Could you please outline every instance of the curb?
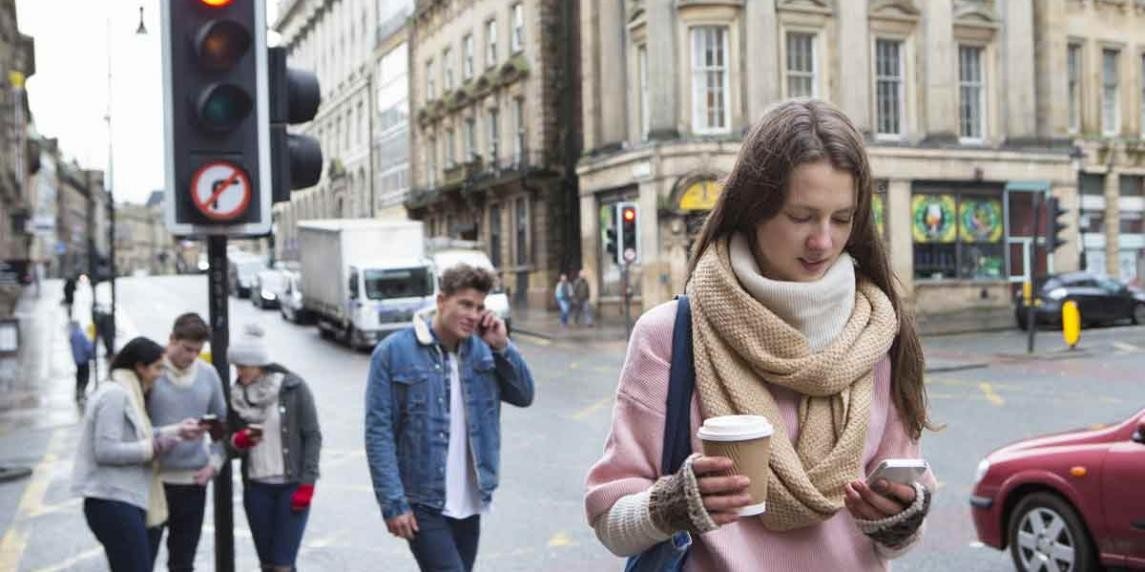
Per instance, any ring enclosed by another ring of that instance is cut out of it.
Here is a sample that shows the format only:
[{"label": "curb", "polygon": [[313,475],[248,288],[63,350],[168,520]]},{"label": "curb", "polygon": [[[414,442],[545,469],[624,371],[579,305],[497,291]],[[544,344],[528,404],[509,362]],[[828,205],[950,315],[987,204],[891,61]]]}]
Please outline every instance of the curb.
[{"label": "curb", "polygon": [[924,373],[941,373],[961,371],[988,368],[990,364],[986,362],[977,362],[973,363],[951,365],[928,367],[924,369]]},{"label": "curb", "polygon": [[537,331],[521,327],[514,324],[513,331],[514,334],[523,334],[529,336],[543,339],[547,341],[552,341],[556,338],[550,335],[541,333]]}]

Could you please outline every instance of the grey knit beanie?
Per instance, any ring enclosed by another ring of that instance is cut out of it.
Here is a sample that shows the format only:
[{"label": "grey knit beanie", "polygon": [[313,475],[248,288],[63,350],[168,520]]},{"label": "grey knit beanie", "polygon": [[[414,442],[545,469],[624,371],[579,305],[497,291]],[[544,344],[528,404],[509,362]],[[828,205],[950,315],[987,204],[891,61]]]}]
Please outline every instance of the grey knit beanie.
[{"label": "grey knit beanie", "polygon": [[231,364],[238,366],[246,366],[265,367],[271,363],[268,344],[265,339],[265,331],[259,324],[249,323],[244,326],[242,332],[236,340],[232,341],[227,353],[227,357]]}]

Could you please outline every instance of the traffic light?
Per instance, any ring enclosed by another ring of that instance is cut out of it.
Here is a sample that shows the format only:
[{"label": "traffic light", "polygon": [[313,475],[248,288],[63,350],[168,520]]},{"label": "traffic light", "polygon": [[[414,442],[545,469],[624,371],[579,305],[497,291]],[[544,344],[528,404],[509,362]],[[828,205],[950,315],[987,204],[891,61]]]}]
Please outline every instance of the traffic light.
[{"label": "traffic light", "polygon": [[617,226],[614,218],[614,223],[611,228],[605,228],[605,248],[612,260],[619,264],[621,263],[619,258]]},{"label": "traffic light", "polygon": [[1050,231],[1048,235],[1048,251],[1053,252],[1066,243],[1064,236],[1067,225],[1065,218],[1068,214],[1067,210],[1061,207],[1056,197],[1049,197],[1047,204],[1047,210],[1050,220]]},{"label": "traffic light", "polygon": [[176,235],[260,236],[270,232],[272,191],[265,2],[254,0],[164,0],[162,6],[166,156],[167,227]]},{"label": "traffic light", "polygon": [[634,264],[640,261],[640,251],[638,235],[638,225],[639,211],[636,203],[618,203],[618,218],[619,248],[619,264]]},{"label": "traffic light", "polygon": [[321,176],[323,161],[321,148],[318,140],[312,136],[287,133],[287,125],[309,122],[316,115],[321,99],[319,83],[313,72],[287,67],[286,62],[286,49],[278,47],[268,49],[271,140],[273,180],[273,203],[289,201],[291,190],[306,188],[317,184]]}]

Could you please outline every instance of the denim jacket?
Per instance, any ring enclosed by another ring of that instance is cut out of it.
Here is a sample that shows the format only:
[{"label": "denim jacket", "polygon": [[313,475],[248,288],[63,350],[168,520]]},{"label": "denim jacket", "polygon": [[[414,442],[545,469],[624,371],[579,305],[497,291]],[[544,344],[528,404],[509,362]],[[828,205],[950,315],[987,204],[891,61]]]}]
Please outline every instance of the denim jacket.
[{"label": "denim jacket", "polygon": [[[440,510],[444,507],[446,491],[446,464],[450,426],[450,378],[444,350],[436,340],[429,325],[420,317],[415,317],[414,325],[389,336],[378,345],[372,355],[366,392],[365,442],[368,461],[376,497],[386,520],[410,511],[413,503]],[[459,344],[459,369],[466,410],[470,456],[483,504],[488,504],[498,484],[500,442],[500,401],[526,408],[534,398],[534,381],[520,353],[512,343],[502,352],[495,352],[475,334]]]}]

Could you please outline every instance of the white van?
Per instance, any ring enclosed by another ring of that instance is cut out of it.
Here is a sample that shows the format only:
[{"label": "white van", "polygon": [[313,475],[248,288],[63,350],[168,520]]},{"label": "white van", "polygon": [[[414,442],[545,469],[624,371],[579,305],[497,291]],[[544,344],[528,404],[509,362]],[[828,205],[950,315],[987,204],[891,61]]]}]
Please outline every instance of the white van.
[{"label": "white van", "polygon": [[[438,278],[448,268],[459,263],[464,263],[474,267],[485,268],[496,273],[496,270],[487,254],[481,250],[451,246],[446,246],[433,251],[431,255]],[[486,308],[494,312],[505,322],[507,330],[511,332],[511,309],[508,297],[499,280],[486,298],[485,303]]]}]

